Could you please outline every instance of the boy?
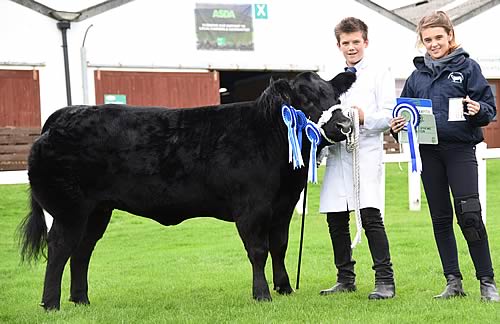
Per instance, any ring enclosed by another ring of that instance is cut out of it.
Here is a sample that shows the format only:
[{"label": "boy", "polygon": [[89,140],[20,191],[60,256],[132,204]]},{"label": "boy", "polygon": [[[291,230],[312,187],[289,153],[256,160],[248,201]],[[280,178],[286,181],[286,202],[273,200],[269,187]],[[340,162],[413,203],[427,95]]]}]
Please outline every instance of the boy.
[{"label": "boy", "polygon": [[[392,265],[389,250],[389,245],[380,211],[384,202],[380,192],[380,185],[383,173],[383,132],[389,129],[391,111],[395,104],[395,83],[388,69],[382,69],[365,58],[364,51],[368,44],[368,26],[358,18],[349,17],[342,20],[334,29],[338,48],[345,58],[347,67],[345,69],[356,73],[357,80],[348,92],[340,97],[343,106],[357,108],[359,115],[359,155],[361,159],[359,166],[360,176],[360,208],[362,223],[371,253],[375,275],[375,289],[369,294],[368,299],[386,299],[395,297],[395,288]],[[349,214],[354,208],[352,170],[352,155],[346,151],[345,142],[330,146],[320,200],[320,213],[327,213],[327,220],[334,253],[334,261],[338,271],[337,282],[333,287],[320,291],[321,296],[344,292],[356,291],[354,267],[355,262],[352,258],[351,241],[349,229]]]}]

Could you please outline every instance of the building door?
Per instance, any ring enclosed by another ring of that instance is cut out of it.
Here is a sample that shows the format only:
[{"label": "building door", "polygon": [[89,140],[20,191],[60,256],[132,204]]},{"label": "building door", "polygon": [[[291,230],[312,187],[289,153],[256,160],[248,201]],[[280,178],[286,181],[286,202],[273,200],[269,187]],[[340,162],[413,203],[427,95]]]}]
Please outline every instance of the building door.
[{"label": "building door", "polygon": [[105,96],[113,95],[123,101],[129,105],[142,106],[159,106],[171,108],[183,108],[214,105],[220,104],[219,89],[219,75],[217,71],[205,72],[141,72],[119,71],[106,71],[96,70],[94,74],[95,80],[96,104],[103,104]]},{"label": "building door", "polygon": [[40,134],[41,117],[40,108],[39,75],[39,70],[0,70],[0,171],[23,170],[27,168],[27,160],[30,149],[33,142]]},{"label": "building door", "polygon": [[0,127],[17,127],[40,128],[41,123],[40,104],[39,77],[39,70],[0,70]]}]

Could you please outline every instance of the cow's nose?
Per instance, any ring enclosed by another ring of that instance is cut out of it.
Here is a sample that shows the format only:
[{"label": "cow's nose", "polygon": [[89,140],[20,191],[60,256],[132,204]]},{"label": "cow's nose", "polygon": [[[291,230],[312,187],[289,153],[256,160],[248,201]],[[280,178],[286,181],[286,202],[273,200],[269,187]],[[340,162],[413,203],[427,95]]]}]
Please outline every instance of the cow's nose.
[{"label": "cow's nose", "polygon": [[352,127],[351,122],[346,122],[342,123],[338,123],[337,126],[341,131],[344,135],[345,135],[349,134],[352,130]]}]

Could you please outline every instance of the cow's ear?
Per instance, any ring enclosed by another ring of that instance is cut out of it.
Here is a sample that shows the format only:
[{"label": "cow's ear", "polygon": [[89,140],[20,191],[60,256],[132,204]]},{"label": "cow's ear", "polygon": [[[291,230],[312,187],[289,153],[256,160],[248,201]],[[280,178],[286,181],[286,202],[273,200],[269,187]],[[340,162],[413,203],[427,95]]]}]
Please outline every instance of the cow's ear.
[{"label": "cow's ear", "polygon": [[270,82],[272,86],[278,93],[288,95],[286,96],[290,96],[292,92],[292,89],[290,84],[288,80],[284,79],[279,79],[275,81],[273,80],[270,81]]},{"label": "cow's ear", "polygon": [[349,72],[342,72],[344,73],[340,73],[331,80],[329,81],[335,90],[337,96],[339,96],[347,91],[352,85],[356,80],[356,76],[355,73]]}]

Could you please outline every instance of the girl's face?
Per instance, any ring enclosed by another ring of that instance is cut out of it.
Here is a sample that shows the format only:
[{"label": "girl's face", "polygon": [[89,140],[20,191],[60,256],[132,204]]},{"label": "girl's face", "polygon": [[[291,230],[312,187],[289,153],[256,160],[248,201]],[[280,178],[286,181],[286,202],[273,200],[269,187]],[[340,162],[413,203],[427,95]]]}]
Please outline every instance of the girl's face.
[{"label": "girl's face", "polygon": [[359,62],[363,58],[364,54],[364,50],[368,45],[368,40],[364,40],[362,36],[362,31],[347,33],[341,33],[339,36],[339,41],[337,45],[339,49],[342,53],[346,60],[347,66],[353,66]]},{"label": "girl's face", "polygon": [[421,38],[422,42],[425,47],[427,52],[431,57],[433,59],[438,59],[443,57],[449,54],[450,48],[450,43],[453,38],[452,32],[447,33],[443,27],[429,27],[421,31]]}]

